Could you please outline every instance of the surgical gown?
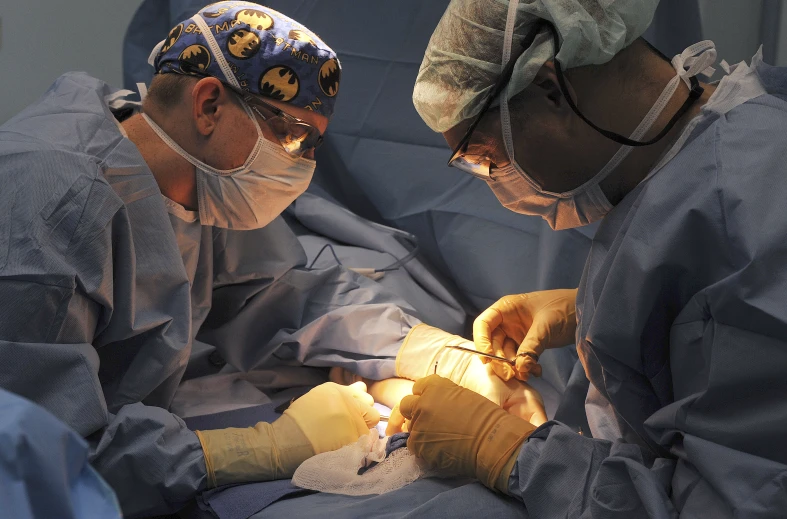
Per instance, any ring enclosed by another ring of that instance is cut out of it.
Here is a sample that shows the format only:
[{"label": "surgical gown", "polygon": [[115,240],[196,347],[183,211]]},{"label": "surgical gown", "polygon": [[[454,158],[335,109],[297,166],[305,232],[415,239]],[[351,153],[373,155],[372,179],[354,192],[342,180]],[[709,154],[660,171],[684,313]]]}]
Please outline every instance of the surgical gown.
[{"label": "surgical gown", "polygon": [[88,446],[83,439],[44,409],[21,397],[0,389],[0,497],[0,517],[17,519],[35,519],[54,517],[65,519],[120,519],[121,513],[114,492],[88,463]]},{"label": "surgical gown", "polygon": [[679,151],[608,214],[595,237],[578,296],[578,352],[592,385],[586,402],[593,440],[553,421],[543,425],[523,446],[510,481],[510,492],[523,500],[532,518],[783,517],[787,514],[787,238],[787,164],[787,70],[763,65],[757,55],[750,68],[743,63],[727,76],[673,149]]},{"label": "surgical gown", "polygon": [[394,377],[394,360],[402,339],[418,320],[411,306],[368,279],[338,266],[315,270],[304,268],[305,255],[295,235],[281,218],[260,230],[240,232],[201,226],[197,215],[164,198],[136,146],[124,136],[107,104],[118,100],[107,84],[83,74],[71,73],[60,77],[41,99],[0,127],[0,317],[0,387],[37,402],[91,442],[91,462],[114,489],[127,517],[164,513],[178,508],[205,486],[205,464],[198,439],[169,409],[187,367],[193,340],[216,348],[233,368],[244,372],[262,367],[286,370],[339,365],[372,379]]}]

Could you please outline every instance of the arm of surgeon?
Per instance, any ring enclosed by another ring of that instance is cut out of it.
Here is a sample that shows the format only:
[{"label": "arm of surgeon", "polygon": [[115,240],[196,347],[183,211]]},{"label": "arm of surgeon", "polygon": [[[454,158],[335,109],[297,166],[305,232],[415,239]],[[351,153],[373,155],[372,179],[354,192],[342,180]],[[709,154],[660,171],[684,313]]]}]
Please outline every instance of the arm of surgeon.
[{"label": "arm of surgeon", "polygon": [[636,517],[650,519],[673,517],[729,517],[737,516],[779,517],[787,506],[785,465],[684,433],[678,458],[652,457],[636,445],[586,437],[557,422],[548,422],[539,427],[506,413],[487,400],[438,376],[430,376],[415,383],[412,395],[405,398],[391,417],[387,431],[389,435],[402,429],[409,431],[408,448],[432,467],[448,475],[475,477],[483,484],[522,501],[531,517],[554,518]]}]

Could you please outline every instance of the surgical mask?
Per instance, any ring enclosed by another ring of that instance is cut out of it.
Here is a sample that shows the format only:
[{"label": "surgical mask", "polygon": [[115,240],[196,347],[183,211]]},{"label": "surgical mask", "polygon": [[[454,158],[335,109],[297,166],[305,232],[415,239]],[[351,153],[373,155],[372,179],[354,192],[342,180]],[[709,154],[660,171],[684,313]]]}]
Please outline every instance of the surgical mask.
[{"label": "surgical mask", "polygon": [[195,166],[200,224],[238,230],[246,230],[264,227],[279,215],[299,196],[307,189],[316,166],[313,160],[292,158],[281,148],[280,144],[271,142],[264,138],[256,121],[252,117],[258,133],[257,142],[243,166],[232,170],[219,170],[206,164],[189,154],[176,143],[153,121],[143,112],[144,118],[158,136],[174,151]]},{"label": "surgical mask", "polygon": [[[264,227],[279,215],[299,196],[305,191],[311,181],[316,165],[315,161],[303,158],[295,158],[286,153],[280,144],[266,140],[253,112],[246,102],[241,100],[243,108],[256,128],[257,140],[249,156],[241,167],[230,170],[220,170],[206,164],[184,150],[144,113],[143,117],[164,143],[186,160],[195,166],[200,223],[204,225],[237,230],[250,230]],[[198,14],[193,19],[208,41],[228,83],[240,90],[242,90],[202,17]]]},{"label": "surgical mask", "polygon": [[[514,212],[540,216],[547,221],[552,229],[559,230],[587,225],[603,218],[613,207],[601,188],[600,183],[623,162],[632,150],[632,146],[622,146],[604,167],[591,179],[573,190],[560,193],[551,192],[544,189],[522,169],[515,159],[507,91],[501,95],[501,119],[504,142],[510,161],[510,165],[496,170],[493,178],[485,179],[500,203]],[[645,135],[662,113],[677,90],[681,81],[691,88],[690,79],[699,74],[712,75],[714,71],[711,66],[717,57],[713,41],[703,41],[692,46],[673,58],[672,64],[678,74],[667,85],[656,102],[629,138],[636,142]],[[513,25],[507,29],[503,63],[507,63],[510,57]]]}]

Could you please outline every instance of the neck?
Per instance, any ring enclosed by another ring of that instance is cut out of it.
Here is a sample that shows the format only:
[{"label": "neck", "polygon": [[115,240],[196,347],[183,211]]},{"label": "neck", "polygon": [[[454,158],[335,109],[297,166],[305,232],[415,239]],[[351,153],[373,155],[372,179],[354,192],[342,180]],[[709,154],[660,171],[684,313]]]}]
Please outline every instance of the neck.
[{"label": "neck", "polygon": [[190,210],[197,210],[196,174],[194,166],[166,145],[139,113],[121,123],[129,138],[137,147],[146,163],[150,169],[163,195]]},{"label": "neck", "polygon": [[[638,56],[643,64],[642,70],[647,70],[647,75],[641,75],[627,84],[618,80],[617,85],[627,85],[609,97],[606,104],[607,112],[617,123],[611,122],[610,126],[620,128],[619,134],[629,135],[640,123],[653,106],[669,82],[675,78],[676,73],[671,64],[658,57],[649,50],[643,55]],[[698,115],[715,90],[715,85],[701,83],[704,93],[677,122],[670,132],[660,140],[652,145],[634,148],[620,166],[601,183],[601,188],[614,206],[627,194],[640,184],[660,159],[675,143],[690,121]],[[647,140],[656,136],[662,131],[688,98],[690,90],[685,83],[681,81],[676,91],[649,131],[641,140]]]}]

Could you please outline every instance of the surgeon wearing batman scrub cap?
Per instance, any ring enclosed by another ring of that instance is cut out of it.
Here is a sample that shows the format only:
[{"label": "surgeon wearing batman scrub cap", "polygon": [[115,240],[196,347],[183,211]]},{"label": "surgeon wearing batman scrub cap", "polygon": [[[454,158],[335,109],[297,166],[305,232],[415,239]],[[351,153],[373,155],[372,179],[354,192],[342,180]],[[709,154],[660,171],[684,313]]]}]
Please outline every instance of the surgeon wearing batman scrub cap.
[{"label": "surgeon wearing batman scrub cap", "polygon": [[654,0],[535,0],[529,1],[453,0],[436,29],[426,51],[412,99],[428,126],[444,135],[454,152],[449,162],[461,171],[484,179],[502,204],[517,213],[542,216],[555,230],[601,221],[578,289],[504,296],[473,323],[476,347],[515,360],[514,366],[492,362],[499,377],[525,379],[539,372],[539,353],[575,342],[591,386],[584,402],[590,431],[577,431],[553,420],[540,426],[503,413],[475,395],[435,375],[418,381],[390,425],[410,430],[408,447],[434,467],[450,473],[477,477],[486,485],[523,501],[531,517],[715,517],[782,517],[787,509],[787,206],[783,201],[787,188],[787,70],[766,65],[759,51],[750,63],[722,64],[723,79],[712,85],[699,78],[713,73],[716,52],[712,41],[698,42],[670,60],[641,40],[658,3]]},{"label": "surgeon wearing batman scrub cap", "polygon": [[[0,387],[41,405],[90,442],[90,462],[115,491],[126,518],[174,512],[204,489],[230,484],[290,477],[300,461],[355,441],[380,419],[363,384],[321,384],[294,402],[278,421],[249,428],[191,432],[171,410],[189,367],[192,348],[215,347],[234,372],[311,373],[311,386],[326,380],[322,372],[300,368],[340,367],[374,382],[399,376],[413,380],[432,367],[430,360],[399,355],[404,340],[420,321],[412,307],[371,280],[342,267],[307,269],[304,250],[279,214],[308,187],[315,166],[314,151],[320,144],[340,92],[341,64],[332,49],[306,27],[268,8],[246,2],[218,2],[176,25],[150,55],[157,73],[142,104],[86,74],[70,73],[59,78],[41,99],[0,127],[0,277]],[[499,379],[479,359],[459,353],[445,358],[439,372],[501,404],[538,401],[524,383]],[[213,384],[207,384],[197,398],[212,398]],[[226,404],[242,404],[230,390]]]}]

